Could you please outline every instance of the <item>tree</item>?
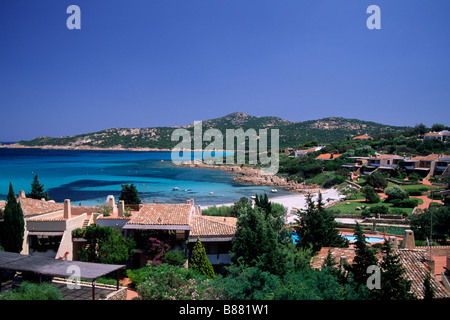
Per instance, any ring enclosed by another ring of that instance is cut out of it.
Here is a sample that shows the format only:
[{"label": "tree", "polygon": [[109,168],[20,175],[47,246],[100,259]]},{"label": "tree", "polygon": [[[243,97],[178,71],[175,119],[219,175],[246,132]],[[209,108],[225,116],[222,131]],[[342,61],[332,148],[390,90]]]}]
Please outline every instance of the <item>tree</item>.
[{"label": "tree", "polygon": [[442,131],[446,129],[446,126],[442,124],[438,123],[436,123],[432,125],[431,130],[431,131],[438,132]]},{"label": "tree", "polygon": [[311,195],[307,195],[307,208],[301,215],[299,226],[296,231],[300,238],[299,245],[301,247],[311,247],[314,252],[318,252],[323,247],[348,247],[349,241],[341,236],[337,227],[338,226],[333,214],[323,208],[322,196],[320,193],[317,205],[315,205]]},{"label": "tree", "polygon": [[389,201],[397,199],[402,200],[407,198],[408,196],[408,194],[403,189],[396,185],[393,186],[388,188],[386,188],[385,193],[388,196],[386,200],[389,202]]},{"label": "tree", "polygon": [[268,271],[274,274],[281,274],[285,272],[285,256],[282,245],[279,241],[279,237],[275,226],[276,220],[270,215],[266,215],[265,211],[256,205],[254,208],[244,206],[239,209],[235,236],[233,240],[231,253],[232,255],[232,262],[236,263],[238,260],[250,267],[259,265],[263,271]]},{"label": "tree", "polygon": [[388,182],[384,175],[378,172],[373,172],[372,174],[368,175],[366,179],[365,184],[370,186],[374,188],[375,189],[383,189],[383,190],[388,186]]},{"label": "tree", "polygon": [[267,216],[268,215],[271,213],[271,203],[269,202],[267,194],[264,194],[264,196],[262,195],[261,194],[258,198],[258,195],[256,195],[255,200],[255,206],[256,206],[264,210]]},{"label": "tree", "polygon": [[27,194],[27,198],[37,199],[39,200],[43,198],[47,201],[51,199],[47,191],[44,191],[44,185],[39,183],[38,177],[37,173],[34,177],[33,181],[31,184],[31,192]]},{"label": "tree", "polygon": [[193,248],[192,255],[189,265],[189,268],[196,270],[201,274],[206,276],[211,279],[215,277],[215,274],[212,266],[206,255],[206,251],[201,242],[198,236],[197,241]]},{"label": "tree", "polygon": [[88,226],[84,231],[83,237],[86,239],[88,246],[79,251],[79,255],[80,261],[100,263],[111,264],[125,264],[131,257],[134,252],[135,243],[133,239],[124,237],[118,230],[110,227],[92,226]]},{"label": "tree", "polygon": [[411,281],[404,277],[405,270],[400,261],[399,255],[394,252],[393,251],[389,242],[385,241],[382,248],[382,251],[384,255],[380,264],[381,270],[381,286],[380,290],[375,290],[375,294],[378,299],[385,300],[409,300],[415,297],[410,293],[411,285]]},{"label": "tree", "polygon": [[4,250],[10,252],[20,253],[22,250],[24,235],[24,218],[23,213],[20,202],[18,202],[16,197],[11,182],[9,186],[9,191],[7,197],[7,202],[4,209],[4,220],[1,226],[0,236],[1,236],[0,243]]},{"label": "tree", "polygon": [[141,204],[141,200],[140,200],[136,186],[133,184],[130,185],[126,184],[121,184],[122,188],[119,200],[123,200],[125,204]]},{"label": "tree", "polygon": [[431,283],[431,273],[429,270],[426,274],[424,281],[424,300],[430,300],[434,299],[435,293],[434,295],[434,290]]},{"label": "tree", "polygon": [[354,235],[356,239],[354,244],[356,248],[355,253],[355,257],[353,261],[353,264],[346,267],[348,271],[352,273],[354,281],[361,286],[365,286],[368,278],[367,270],[369,266],[377,265],[378,261],[375,255],[375,251],[371,247],[367,245],[363,231],[360,225],[357,222],[354,231]]},{"label": "tree", "polygon": [[361,189],[361,193],[365,196],[366,200],[366,202],[371,203],[376,203],[380,202],[380,198],[378,194],[375,192],[374,188],[368,185],[367,185],[362,188]]}]

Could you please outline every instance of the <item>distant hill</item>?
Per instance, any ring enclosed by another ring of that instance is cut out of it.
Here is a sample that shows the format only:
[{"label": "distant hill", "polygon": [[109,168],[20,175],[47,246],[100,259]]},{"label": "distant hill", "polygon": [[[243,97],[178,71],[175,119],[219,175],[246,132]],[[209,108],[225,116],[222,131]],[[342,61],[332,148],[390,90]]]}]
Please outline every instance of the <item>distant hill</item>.
[{"label": "distant hill", "polygon": [[[258,117],[239,112],[235,112],[219,118],[202,121],[203,129],[215,128],[219,130],[225,135],[225,129],[237,129],[241,128],[245,130],[252,128],[256,130],[265,128],[270,129],[279,129],[280,137],[280,148],[295,146],[315,139],[321,143],[329,143],[342,140],[366,133],[371,136],[383,133],[404,131],[407,127],[385,125],[373,122],[335,117],[299,122],[292,122],[278,117],[268,116]],[[22,146],[45,147],[88,148],[123,148],[127,149],[138,148],[172,149],[179,141],[171,142],[172,131],[179,127],[154,127],[152,128],[113,128],[91,133],[62,137],[40,137],[27,141],[21,141],[17,143]],[[182,127],[193,131],[193,123]]]}]

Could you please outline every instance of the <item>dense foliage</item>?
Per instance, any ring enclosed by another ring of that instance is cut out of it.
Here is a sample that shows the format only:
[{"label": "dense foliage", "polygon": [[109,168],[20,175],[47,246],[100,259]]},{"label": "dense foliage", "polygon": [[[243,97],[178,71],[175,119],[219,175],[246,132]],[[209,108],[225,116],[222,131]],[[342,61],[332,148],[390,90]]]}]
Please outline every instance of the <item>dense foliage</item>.
[{"label": "dense foliage", "polygon": [[18,202],[15,194],[11,182],[9,186],[9,191],[7,197],[7,202],[4,209],[3,214],[3,222],[0,226],[0,244],[4,249],[5,251],[19,253],[22,251],[23,242],[24,238],[24,218],[23,213],[20,202]]}]

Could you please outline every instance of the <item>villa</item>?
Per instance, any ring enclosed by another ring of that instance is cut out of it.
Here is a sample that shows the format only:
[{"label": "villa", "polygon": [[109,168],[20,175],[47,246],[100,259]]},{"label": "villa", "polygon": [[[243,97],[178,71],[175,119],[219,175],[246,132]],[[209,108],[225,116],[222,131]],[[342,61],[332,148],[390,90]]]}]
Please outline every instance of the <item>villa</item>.
[{"label": "villa", "polygon": [[296,150],[294,154],[296,158],[302,158],[306,157],[307,154],[310,153],[317,151],[318,151],[324,148],[324,146],[316,146],[318,147],[314,147],[306,149],[300,150]]},{"label": "villa", "polygon": [[422,141],[434,139],[439,140],[443,142],[447,142],[450,136],[450,131],[446,130],[442,130],[444,131],[436,132],[430,132],[425,134]]},{"label": "villa", "polygon": [[341,166],[358,175],[362,174],[366,175],[378,171],[382,172],[391,170],[397,167],[401,167],[405,169],[407,173],[416,173],[424,178],[446,176],[450,176],[450,156],[441,154],[432,154],[425,156],[420,156],[409,158],[396,155],[380,155],[373,157],[348,157],[349,162]]}]

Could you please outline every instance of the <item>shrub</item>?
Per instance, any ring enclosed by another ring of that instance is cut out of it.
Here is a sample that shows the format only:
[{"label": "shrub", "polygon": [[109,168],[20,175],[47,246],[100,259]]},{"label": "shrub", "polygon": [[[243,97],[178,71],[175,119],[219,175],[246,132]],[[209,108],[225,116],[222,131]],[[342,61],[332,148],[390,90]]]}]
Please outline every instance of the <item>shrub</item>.
[{"label": "shrub", "polygon": [[413,208],[417,206],[418,206],[419,200],[417,199],[412,198],[410,199],[402,199],[404,200],[398,199],[392,200],[391,203],[392,203],[394,207],[407,208]]},{"label": "shrub", "polygon": [[372,207],[368,210],[373,214],[387,214],[389,210],[389,208],[385,206],[381,206],[377,205],[378,206]]},{"label": "shrub", "polygon": [[389,211],[390,214],[395,215],[404,215],[405,213],[404,211],[398,208],[391,208]]},{"label": "shrub", "polygon": [[361,190],[362,195],[363,194],[366,199],[367,202],[372,203],[376,203],[380,202],[380,198],[378,194],[375,192],[373,187],[366,185],[368,186],[364,186]]},{"label": "shrub", "polygon": [[398,199],[402,200],[408,197],[407,193],[401,188],[395,185],[396,186],[394,186],[387,188],[386,187],[385,194],[389,197],[386,199],[388,202],[392,202],[392,200]]},{"label": "shrub", "polygon": [[60,290],[50,283],[45,282],[40,284],[31,282],[25,281],[17,288],[0,294],[0,300],[63,300],[62,294]]},{"label": "shrub", "polygon": [[422,195],[422,191],[421,191],[418,189],[408,189],[406,192],[408,196],[420,196]]},{"label": "shrub", "polygon": [[181,266],[185,263],[187,259],[184,253],[180,251],[170,251],[166,253],[165,254],[163,260],[165,263],[176,266]]}]

